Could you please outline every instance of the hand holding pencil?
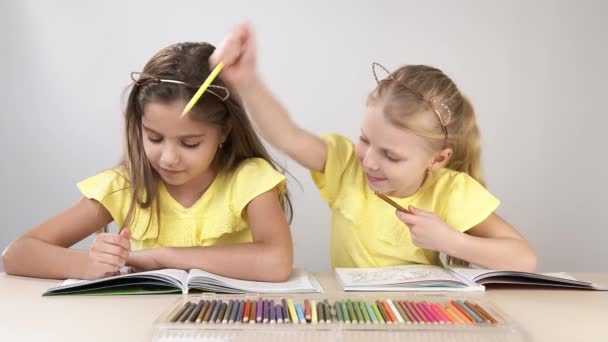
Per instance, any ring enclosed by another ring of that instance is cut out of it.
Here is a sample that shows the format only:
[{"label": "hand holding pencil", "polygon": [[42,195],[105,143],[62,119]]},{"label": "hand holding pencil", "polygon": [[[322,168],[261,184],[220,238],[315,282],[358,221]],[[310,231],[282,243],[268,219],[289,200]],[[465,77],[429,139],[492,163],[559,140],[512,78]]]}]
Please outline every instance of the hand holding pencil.
[{"label": "hand holding pencil", "polygon": [[86,279],[95,279],[119,274],[121,267],[125,266],[130,253],[130,243],[131,233],[129,228],[124,228],[119,234],[113,233],[102,233],[97,235],[88,254],[88,264],[86,273],[83,278]]},{"label": "hand holding pencil", "polygon": [[240,90],[247,87],[256,77],[256,46],[253,31],[247,22],[233,29],[210,57],[210,65],[213,66],[223,63],[224,67],[221,75],[222,79],[228,82],[236,88]]}]

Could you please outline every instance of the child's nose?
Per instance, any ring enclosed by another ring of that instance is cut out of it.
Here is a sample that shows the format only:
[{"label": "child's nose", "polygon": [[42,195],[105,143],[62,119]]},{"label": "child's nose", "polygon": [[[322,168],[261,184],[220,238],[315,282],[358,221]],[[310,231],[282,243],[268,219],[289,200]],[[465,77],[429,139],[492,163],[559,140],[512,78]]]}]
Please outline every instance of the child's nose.
[{"label": "child's nose", "polygon": [[160,160],[162,164],[167,165],[172,165],[176,164],[178,160],[178,155],[176,150],[170,146],[166,146],[162,151]]},{"label": "child's nose", "polygon": [[372,150],[368,148],[368,150],[364,156],[362,163],[362,164],[365,169],[373,170],[377,170],[379,169],[379,165],[375,156]]}]

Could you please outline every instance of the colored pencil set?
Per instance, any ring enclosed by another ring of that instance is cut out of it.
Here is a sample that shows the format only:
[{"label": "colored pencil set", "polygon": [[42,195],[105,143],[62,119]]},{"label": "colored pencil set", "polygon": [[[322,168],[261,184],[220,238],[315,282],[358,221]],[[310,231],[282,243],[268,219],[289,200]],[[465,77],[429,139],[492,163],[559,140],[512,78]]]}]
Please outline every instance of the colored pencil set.
[{"label": "colored pencil set", "polygon": [[349,300],[337,301],[332,305],[327,300],[319,301],[306,299],[302,304],[296,303],[291,299],[276,300],[260,298],[256,300],[245,300],[231,299],[224,302],[220,299],[212,300],[201,299],[198,303],[187,301],[169,316],[169,321],[173,323],[256,324],[328,324],[332,323],[355,324],[492,324],[498,323],[497,319],[479,304],[470,301],[456,300],[441,302],[382,299],[374,302]]}]

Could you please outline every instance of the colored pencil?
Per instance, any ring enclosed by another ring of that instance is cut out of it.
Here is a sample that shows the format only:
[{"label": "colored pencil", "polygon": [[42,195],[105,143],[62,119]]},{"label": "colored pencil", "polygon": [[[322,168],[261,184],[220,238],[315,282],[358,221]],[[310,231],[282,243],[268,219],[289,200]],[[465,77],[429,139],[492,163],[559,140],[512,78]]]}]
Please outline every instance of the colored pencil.
[{"label": "colored pencil", "polygon": [[268,323],[269,321],[269,300],[263,300],[263,306],[262,319],[262,323]]},{"label": "colored pencil", "polygon": [[315,300],[311,300],[310,303],[311,321],[312,324],[318,324],[318,321],[317,304]]},{"label": "colored pencil", "polygon": [[191,313],[188,319],[189,322],[195,322],[195,321],[199,314],[203,306],[205,301],[201,299],[195,307],[193,311]]},{"label": "colored pencil", "polygon": [[379,322],[370,303],[367,302],[367,300],[364,304],[368,313],[370,319],[373,325],[374,324],[378,324]]},{"label": "colored pencil", "polygon": [[464,309],[475,321],[475,322],[480,323],[484,321],[466,305],[463,301],[459,300],[457,300],[456,303],[458,305]]},{"label": "colored pencil", "polygon": [[297,315],[297,317],[300,323],[306,323],[306,321],[303,308],[301,304],[295,304],[296,311]]},{"label": "colored pencil", "polygon": [[386,302],[390,308],[396,320],[399,324],[405,324],[405,320],[397,308],[394,303],[391,299],[387,299]]},{"label": "colored pencil", "polygon": [[490,320],[490,323],[494,324],[498,323],[497,319],[495,318],[485,310],[482,306],[478,304],[474,304],[474,305],[479,311],[481,313],[488,319]]},{"label": "colored pencil", "polygon": [[175,323],[173,322],[177,322],[182,315],[188,308],[190,306],[190,302],[189,301],[185,303],[181,306],[181,307],[175,314],[171,319],[170,322]]},{"label": "colored pencil", "polygon": [[283,315],[283,311],[282,308],[280,304],[276,304],[275,309],[276,312],[275,315],[277,323],[280,324],[284,323]]},{"label": "colored pencil", "polygon": [[332,314],[331,305],[330,305],[328,300],[326,298],[323,302],[323,304],[325,320],[326,323],[331,323],[332,321]]},{"label": "colored pencil", "polygon": [[378,320],[378,322],[382,324],[385,323],[384,317],[381,312],[377,304],[378,303],[371,303],[372,308],[374,311],[374,313]]},{"label": "colored pencil", "polygon": [[243,316],[243,321],[244,323],[248,323],[251,309],[251,302],[250,300],[246,300]]},{"label": "colored pencil", "polygon": [[290,316],[293,323],[296,324],[300,323],[299,320],[294,303],[292,299],[287,299],[287,303]]}]

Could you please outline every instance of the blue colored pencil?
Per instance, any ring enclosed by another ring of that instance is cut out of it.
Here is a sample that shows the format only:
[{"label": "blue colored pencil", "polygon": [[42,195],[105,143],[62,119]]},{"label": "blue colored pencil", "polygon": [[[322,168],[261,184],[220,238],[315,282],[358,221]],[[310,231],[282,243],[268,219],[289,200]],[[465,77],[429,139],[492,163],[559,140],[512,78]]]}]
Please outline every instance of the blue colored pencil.
[{"label": "blue colored pencil", "polygon": [[377,324],[379,323],[378,319],[377,319],[372,307],[369,302],[365,302],[365,306],[371,320],[373,324]]},{"label": "blue colored pencil", "polygon": [[216,321],[219,311],[220,308],[222,304],[222,300],[218,300],[215,304],[215,305],[212,312],[211,317],[208,321],[212,323]]},{"label": "blue colored pencil", "polygon": [[457,300],[456,303],[462,307],[465,310],[475,319],[477,323],[480,323],[485,322],[461,300]]},{"label": "blue colored pencil", "polygon": [[302,323],[306,323],[305,317],[302,306],[299,304],[295,304],[297,315],[298,316],[298,320]]}]

